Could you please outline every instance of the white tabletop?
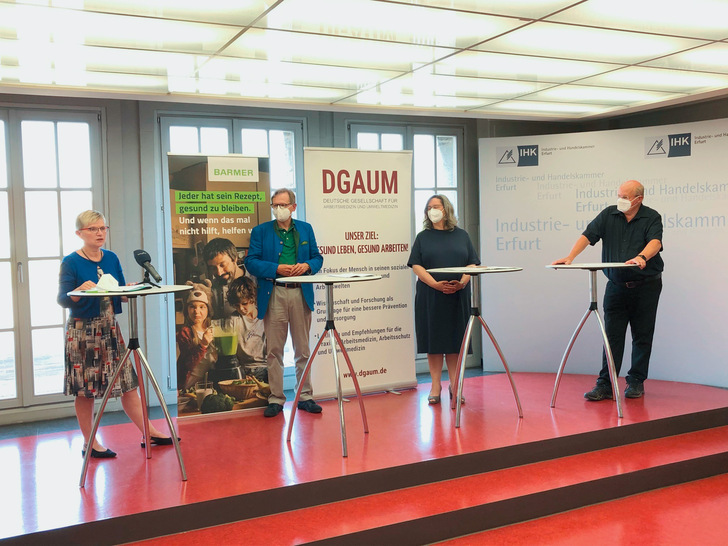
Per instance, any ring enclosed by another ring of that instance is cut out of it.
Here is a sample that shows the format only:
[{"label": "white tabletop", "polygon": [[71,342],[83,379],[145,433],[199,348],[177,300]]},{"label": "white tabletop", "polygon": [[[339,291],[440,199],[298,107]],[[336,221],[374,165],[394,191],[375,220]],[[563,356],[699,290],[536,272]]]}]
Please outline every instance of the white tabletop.
[{"label": "white tabletop", "polygon": [[443,273],[460,274],[475,275],[492,273],[513,272],[522,270],[524,268],[518,267],[485,266],[475,266],[473,267],[450,267],[426,269],[430,273]]},{"label": "white tabletop", "polygon": [[78,291],[72,291],[67,293],[68,296],[81,297],[117,297],[121,296],[132,297],[145,296],[155,294],[162,294],[166,293],[187,291],[192,289],[192,285],[162,285],[158,287],[147,285],[143,289],[131,290],[131,288],[139,285],[132,285],[129,287],[122,287],[117,291],[103,291],[94,289],[87,291],[82,290]]},{"label": "white tabletop", "polygon": [[605,262],[603,263],[576,263],[568,264],[546,265],[547,268],[558,269],[571,269],[594,270],[601,270],[609,268],[629,268],[640,267],[636,264],[629,264],[621,262]]},{"label": "white tabletop", "polygon": [[276,278],[276,282],[285,283],[321,283],[326,284],[345,283],[378,280],[382,278],[382,275],[377,275],[361,273],[344,273],[340,274],[323,274],[283,277]]}]

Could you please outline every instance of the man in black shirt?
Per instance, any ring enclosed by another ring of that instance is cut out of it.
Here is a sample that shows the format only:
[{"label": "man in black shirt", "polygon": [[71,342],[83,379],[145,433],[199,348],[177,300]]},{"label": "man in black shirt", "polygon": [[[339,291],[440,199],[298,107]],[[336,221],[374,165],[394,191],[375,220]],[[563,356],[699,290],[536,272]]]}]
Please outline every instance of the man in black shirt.
[{"label": "man in black shirt", "polygon": [[[617,375],[620,371],[624,351],[626,330],[630,324],[632,339],[631,367],[627,375],[627,387],[624,394],[628,398],[640,398],[644,393],[643,383],[647,377],[658,304],[662,287],[661,274],[665,266],[661,257],[663,228],[660,213],[643,205],[644,187],[638,182],[630,179],[619,187],[617,205],[608,206],[592,221],[574,245],[567,257],[554,261],[553,264],[570,264],[589,245],[593,245],[602,239],[602,261],[637,264],[639,268],[604,269],[605,274],[609,280],[605,290],[603,307],[606,333],[612,351]],[[613,397],[606,357],[604,353],[602,368],[595,387],[583,396],[588,400],[597,401]]]}]

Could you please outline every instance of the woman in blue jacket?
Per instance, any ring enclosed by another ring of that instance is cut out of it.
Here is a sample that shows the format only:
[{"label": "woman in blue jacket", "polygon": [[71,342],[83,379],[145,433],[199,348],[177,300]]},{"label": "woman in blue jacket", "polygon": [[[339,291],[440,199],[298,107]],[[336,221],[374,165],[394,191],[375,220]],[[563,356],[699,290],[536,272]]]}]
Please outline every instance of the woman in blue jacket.
[{"label": "woman in blue jacket", "polygon": [[[89,210],[79,214],[76,220],[76,233],[83,242],[83,247],[65,257],[60,267],[58,302],[61,306],[70,310],[65,339],[65,394],[75,396],[75,411],[84,439],[83,455],[87,449],[93,421],[94,399],[103,397],[109,382],[126,351],[126,347],[116,317],[121,311],[121,297],[110,298],[67,296],[68,292],[93,289],[103,274],[110,274],[123,286],[125,282],[119,258],[113,252],[101,248],[106,242],[108,228],[105,218],[100,212]],[[143,432],[143,412],[140,398],[137,393],[138,379],[130,360],[128,358],[111,393],[115,396],[121,395],[122,406],[134,424]],[[102,445],[97,435],[90,455],[95,458],[114,458],[116,453]],[[149,427],[152,444],[171,445],[172,439],[163,435],[150,422]]]}]

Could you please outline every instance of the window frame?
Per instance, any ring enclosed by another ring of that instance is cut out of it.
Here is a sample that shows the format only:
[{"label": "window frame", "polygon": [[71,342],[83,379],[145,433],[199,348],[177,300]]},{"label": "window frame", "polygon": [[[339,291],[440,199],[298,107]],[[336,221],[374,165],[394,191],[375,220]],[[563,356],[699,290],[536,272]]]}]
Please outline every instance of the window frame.
[{"label": "window frame", "polygon": [[[27,408],[40,405],[67,402],[61,382],[59,393],[45,394],[35,394],[35,358],[33,352],[33,331],[65,328],[68,312],[63,310],[61,323],[32,326],[31,317],[29,275],[31,262],[63,259],[66,251],[63,246],[63,233],[74,227],[65,225],[61,210],[61,193],[78,191],[91,193],[92,206],[109,217],[107,198],[108,192],[108,182],[106,174],[105,121],[102,108],[55,108],[8,107],[0,110],[5,126],[8,179],[8,198],[11,248],[10,257],[14,296],[13,308],[14,320],[11,331],[15,331],[16,397],[0,401],[0,409],[11,408]],[[88,123],[89,132],[91,188],[62,188],[57,178],[55,187],[43,188],[26,188],[24,182],[22,138],[22,123],[28,121],[53,122],[55,145],[57,150],[57,123]],[[28,257],[26,217],[26,194],[34,192],[55,192],[58,209],[59,254]],[[51,277],[57,283],[57,271]],[[112,231],[107,242],[111,243]]]}]

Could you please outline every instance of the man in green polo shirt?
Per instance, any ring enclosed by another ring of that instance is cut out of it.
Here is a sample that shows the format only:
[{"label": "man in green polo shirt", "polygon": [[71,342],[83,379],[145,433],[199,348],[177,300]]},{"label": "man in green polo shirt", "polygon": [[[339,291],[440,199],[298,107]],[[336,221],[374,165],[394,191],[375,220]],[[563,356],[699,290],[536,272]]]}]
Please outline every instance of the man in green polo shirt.
[{"label": "man in green polo shirt", "polygon": [[[310,354],[309,337],[314,300],[313,286],[309,283],[289,283],[276,281],[277,278],[316,274],[324,264],[311,225],[291,217],[296,208],[295,194],[290,189],[279,189],[272,195],[271,204],[275,220],[257,225],[252,231],[249,250],[245,260],[246,269],[258,279],[258,318],[263,319],[268,351],[267,355],[268,377],[271,390],[264,416],[272,418],[281,412],[286,399],[283,390],[283,359],[284,347],[290,331],[294,354],[297,389]],[[321,413],[321,407],[314,401],[310,378],[306,378],[297,408],[312,413]]]}]

